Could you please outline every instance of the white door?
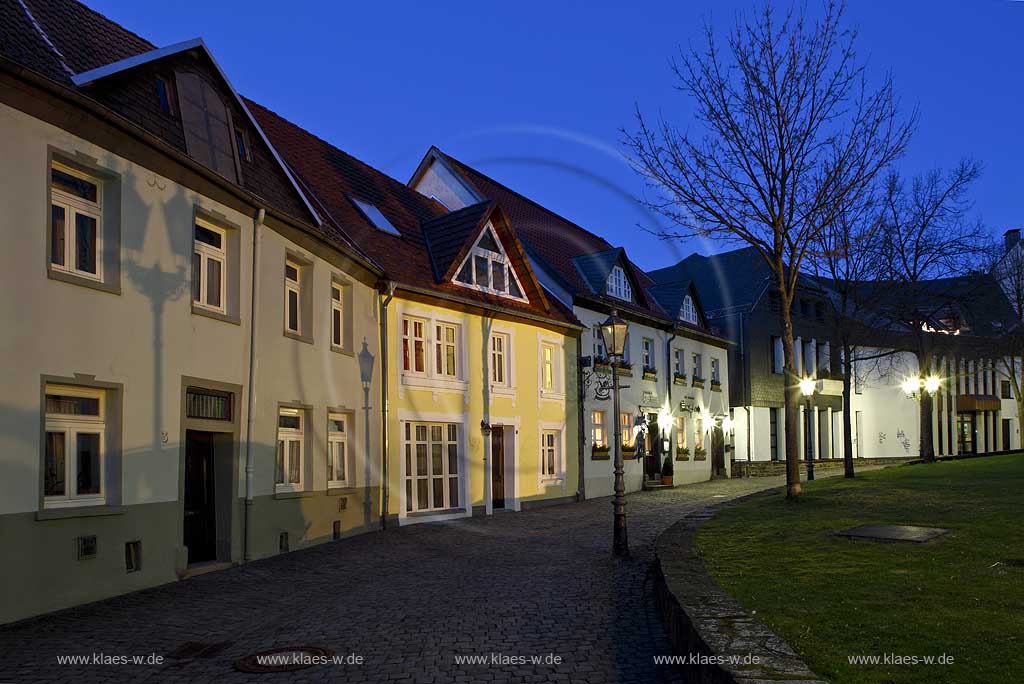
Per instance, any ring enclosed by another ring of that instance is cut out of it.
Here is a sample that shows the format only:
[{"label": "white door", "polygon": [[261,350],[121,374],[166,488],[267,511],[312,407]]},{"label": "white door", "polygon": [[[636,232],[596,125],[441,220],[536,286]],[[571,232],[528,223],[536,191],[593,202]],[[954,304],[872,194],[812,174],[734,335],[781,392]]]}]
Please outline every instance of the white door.
[{"label": "white door", "polygon": [[863,457],[861,442],[862,432],[862,411],[855,411],[855,434],[854,438],[855,446],[855,454],[858,459]]}]

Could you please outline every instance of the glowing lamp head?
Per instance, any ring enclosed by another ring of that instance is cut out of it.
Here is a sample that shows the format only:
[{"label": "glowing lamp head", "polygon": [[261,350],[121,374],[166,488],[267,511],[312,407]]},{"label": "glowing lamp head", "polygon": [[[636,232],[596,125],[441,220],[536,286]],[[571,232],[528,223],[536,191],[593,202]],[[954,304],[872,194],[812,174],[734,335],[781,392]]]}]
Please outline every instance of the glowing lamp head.
[{"label": "glowing lamp head", "polygon": [[722,423],[722,429],[727,432],[732,431],[735,425],[735,422],[733,418],[727,416],[727,417],[723,418]]},{"label": "glowing lamp head", "polygon": [[909,396],[913,394],[919,390],[922,384],[922,380],[920,378],[915,376],[916,377],[907,377],[903,382],[901,386],[904,392]]},{"label": "glowing lamp head", "polygon": [[940,387],[941,383],[941,379],[936,375],[932,375],[925,379],[924,384],[925,390],[929,393],[934,393],[938,391]]},{"label": "glowing lamp head", "polygon": [[658,420],[658,427],[663,433],[667,431],[672,427],[673,419],[671,412],[664,408],[659,411],[657,422]]},{"label": "glowing lamp head", "polygon": [[799,384],[799,388],[803,396],[808,397],[812,396],[815,390],[816,384],[813,378],[807,377],[800,380]]}]

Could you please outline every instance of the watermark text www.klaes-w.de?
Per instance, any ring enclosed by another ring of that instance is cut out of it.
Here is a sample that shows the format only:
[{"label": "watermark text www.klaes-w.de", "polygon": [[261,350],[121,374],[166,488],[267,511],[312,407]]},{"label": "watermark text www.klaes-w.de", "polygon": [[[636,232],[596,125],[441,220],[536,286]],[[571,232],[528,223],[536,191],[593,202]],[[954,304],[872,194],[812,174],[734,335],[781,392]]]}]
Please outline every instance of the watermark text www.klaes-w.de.
[{"label": "watermark text www.klaes-w.de", "polygon": [[129,665],[160,665],[164,663],[165,656],[154,653],[143,655],[133,655],[111,654],[100,652],[95,652],[91,654],[74,654],[56,655],[57,665],[101,665],[106,666]]},{"label": "watermark text www.klaes-w.de", "polygon": [[760,657],[752,654],[742,655],[733,654],[729,655],[703,654],[698,652],[680,655],[653,655],[654,665],[708,666],[712,665],[723,666],[747,666],[760,664]]},{"label": "watermark text www.klaes-w.de", "polygon": [[554,653],[529,655],[509,654],[498,652],[487,654],[463,655],[456,654],[454,658],[456,665],[474,665],[497,666],[519,665],[550,666],[561,665],[563,661],[562,656]]},{"label": "watermark text www.klaes-w.de", "polygon": [[954,665],[955,656],[944,653],[940,655],[910,655],[891,653],[882,654],[860,655],[848,655],[848,664],[853,665],[886,665],[907,666],[930,665]]}]

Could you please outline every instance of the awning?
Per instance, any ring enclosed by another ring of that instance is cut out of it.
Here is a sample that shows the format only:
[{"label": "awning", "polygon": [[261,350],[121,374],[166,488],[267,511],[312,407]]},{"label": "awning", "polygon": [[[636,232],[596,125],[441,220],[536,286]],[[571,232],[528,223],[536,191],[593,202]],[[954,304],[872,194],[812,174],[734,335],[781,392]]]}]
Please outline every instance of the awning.
[{"label": "awning", "polygon": [[960,395],[956,397],[956,412],[997,411],[1001,409],[1001,400],[993,395],[983,395],[974,394],[970,395]]}]

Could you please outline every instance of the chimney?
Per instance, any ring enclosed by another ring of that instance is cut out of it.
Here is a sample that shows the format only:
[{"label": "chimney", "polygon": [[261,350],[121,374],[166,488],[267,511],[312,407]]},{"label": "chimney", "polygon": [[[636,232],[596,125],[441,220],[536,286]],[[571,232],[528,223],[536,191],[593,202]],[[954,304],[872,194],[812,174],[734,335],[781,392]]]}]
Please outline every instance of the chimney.
[{"label": "chimney", "polygon": [[1011,229],[1004,232],[1004,248],[1007,253],[1020,241],[1021,233],[1021,229]]}]

